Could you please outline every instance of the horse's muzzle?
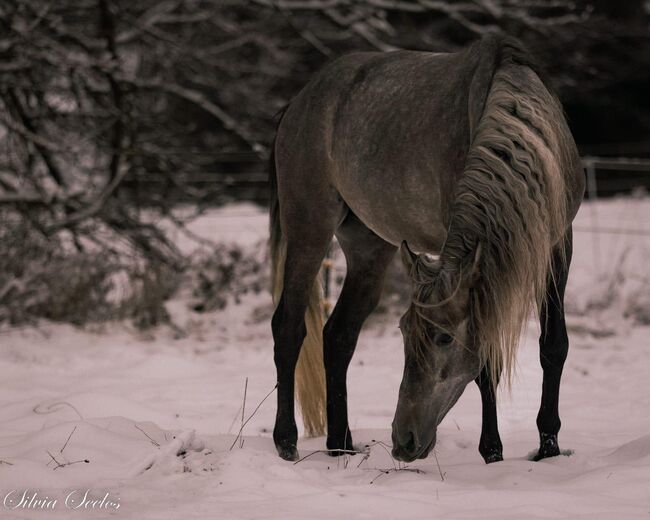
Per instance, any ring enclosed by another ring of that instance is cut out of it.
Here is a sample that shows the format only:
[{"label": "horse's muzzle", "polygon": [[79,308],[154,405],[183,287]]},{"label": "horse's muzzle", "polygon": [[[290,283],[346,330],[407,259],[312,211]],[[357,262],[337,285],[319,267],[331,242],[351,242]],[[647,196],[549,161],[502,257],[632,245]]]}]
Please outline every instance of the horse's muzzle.
[{"label": "horse's muzzle", "polygon": [[405,462],[411,462],[417,459],[422,459],[426,458],[435,444],[436,440],[436,434],[434,431],[431,439],[423,439],[418,434],[416,428],[406,428],[402,430],[393,423],[392,444],[393,442],[392,454],[393,458]]}]

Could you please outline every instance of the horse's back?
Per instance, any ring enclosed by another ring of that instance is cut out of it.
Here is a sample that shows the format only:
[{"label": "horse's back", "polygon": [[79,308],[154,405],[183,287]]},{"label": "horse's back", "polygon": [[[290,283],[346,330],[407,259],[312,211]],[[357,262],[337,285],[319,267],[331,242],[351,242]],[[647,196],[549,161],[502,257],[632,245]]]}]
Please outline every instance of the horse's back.
[{"label": "horse's back", "polygon": [[[443,54],[409,51],[386,53],[355,53],[335,60],[318,72],[292,102],[279,128],[276,150],[278,161],[280,196],[299,197],[299,186],[318,185],[322,191],[333,188],[345,204],[376,234],[396,245],[405,239],[418,250],[437,253],[444,242],[456,185],[464,170],[466,158],[497,67],[502,43],[493,39],[478,43],[461,52]],[[580,198],[581,175],[575,147],[558,104],[553,109],[569,137],[556,152],[563,156],[562,163],[567,167],[567,187],[577,194],[569,197],[572,215]],[[509,63],[515,88],[532,94],[546,103],[554,103],[554,99],[536,73],[525,63]]]},{"label": "horse's back", "polygon": [[316,175],[327,178],[349,208],[369,227],[387,241],[398,245],[403,236],[402,228],[412,227],[413,214],[422,223],[420,237],[411,237],[414,247],[436,251],[444,239],[445,229],[443,219],[448,201],[447,193],[462,170],[470,140],[468,118],[468,92],[474,66],[460,54],[438,54],[422,52],[399,51],[392,53],[356,53],[337,59],[320,71],[292,102],[279,129],[278,155],[291,164],[288,174],[296,179]]}]

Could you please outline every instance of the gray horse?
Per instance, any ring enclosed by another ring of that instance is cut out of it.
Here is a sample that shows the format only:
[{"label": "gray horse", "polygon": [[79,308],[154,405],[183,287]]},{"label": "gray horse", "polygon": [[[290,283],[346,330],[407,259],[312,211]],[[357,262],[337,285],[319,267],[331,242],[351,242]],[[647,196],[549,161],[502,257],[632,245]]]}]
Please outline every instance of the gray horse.
[{"label": "gray horse", "polygon": [[[404,338],[405,366],[392,430],[393,456],[403,462],[426,457],[435,444],[437,426],[472,379],[480,386],[483,426],[478,449],[487,463],[502,460],[502,446],[497,426],[495,390],[501,376],[509,383],[519,336],[532,311],[537,311],[541,320],[540,357],[543,370],[543,392],[537,423],[540,435],[539,458],[558,455],[558,402],[561,373],[568,349],[563,303],[572,247],[571,225],[584,193],[584,178],[577,151],[559,103],[520,44],[509,38],[490,36],[457,53],[437,54],[424,52],[358,53],[339,58],[320,71],[286,108],[278,128],[271,164],[271,246],[277,307],[272,320],[279,400],[273,438],[281,458],[298,459],[294,401],[295,386],[308,436],[327,434],[327,448],[333,456],[353,450],[347,415],[346,374],[363,322],[377,305],[387,267],[399,246],[414,289],[411,304],[399,323]],[[334,234],[346,256],[347,274],[338,302],[324,327],[317,274]]]}]

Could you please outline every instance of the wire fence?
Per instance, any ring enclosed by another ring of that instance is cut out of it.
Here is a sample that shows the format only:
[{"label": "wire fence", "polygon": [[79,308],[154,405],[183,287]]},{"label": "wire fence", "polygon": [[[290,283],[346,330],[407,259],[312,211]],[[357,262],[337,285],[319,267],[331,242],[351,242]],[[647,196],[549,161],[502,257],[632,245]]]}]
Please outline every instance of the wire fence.
[{"label": "wire fence", "polygon": [[[590,235],[588,240],[593,248],[593,266],[596,279],[606,269],[603,263],[604,245],[608,248],[611,242],[600,238],[604,235],[620,235],[622,240],[628,240],[624,237],[642,237],[642,241],[650,235],[649,219],[641,218],[632,226],[625,226],[626,222],[613,221],[608,216],[600,214],[599,205],[596,201],[613,193],[631,195],[640,187],[650,187],[650,159],[630,158],[610,158],[587,156],[582,159],[586,175],[586,200],[590,203],[583,206],[583,211],[587,213],[580,219],[581,223],[574,223],[573,232]],[[261,172],[253,173],[247,172],[242,174],[232,173],[218,182],[234,185],[240,182],[248,186],[257,184],[263,190],[267,190],[267,173]],[[260,212],[253,209],[230,211],[212,213],[211,218],[260,218]],[[329,296],[332,289],[331,277],[332,275],[334,250],[329,250],[322,274],[325,284],[325,294]],[[599,171],[628,173],[633,172],[643,176],[642,182],[638,182],[639,176],[633,178],[632,183],[629,178],[615,182],[616,176],[597,175]],[[201,183],[215,182],[216,173],[206,173],[197,178]],[[604,178],[606,186],[604,190],[601,185]]]},{"label": "wire fence", "polygon": [[[587,175],[589,199],[628,191],[637,186],[650,187],[650,159],[642,158],[612,157],[585,156],[581,159]],[[268,175],[266,161],[262,160],[259,155],[251,153],[216,153],[198,152],[187,151],[186,153],[208,155],[217,163],[223,166],[227,165],[227,170],[217,169],[183,173],[179,174],[181,180],[197,184],[232,185],[240,184],[266,186]],[[166,182],[165,176],[170,172],[147,171],[142,173],[136,174],[125,182],[147,185],[154,185]],[[180,154],[177,150],[174,154]]]},{"label": "wire fence", "polygon": [[[586,176],[586,191],[585,198],[590,201],[616,194],[631,194],[636,190],[650,189],[650,159],[639,158],[583,156],[582,161]],[[201,185],[216,185],[224,187],[244,187],[267,194],[268,172],[261,171],[229,172],[206,171],[189,175],[187,181]],[[596,206],[590,204],[591,222],[589,226],[574,226],[574,230],[579,232],[646,236],[650,236],[650,230],[641,227],[631,228],[601,225]],[[218,155],[220,160],[234,163],[243,162],[250,165],[264,166],[256,154],[235,153]],[[150,172],[147,177],[137,180],[151,186],[164,182],[164,178],[156,177],[155,172]],[[265,194],[250,199],[256,202],[265,202]],[[607,172],[607,174],[598,175],[598,172]],[[224,214],[225,219],[231,215]],[[254,212],[250,217],[257,216]]]}]

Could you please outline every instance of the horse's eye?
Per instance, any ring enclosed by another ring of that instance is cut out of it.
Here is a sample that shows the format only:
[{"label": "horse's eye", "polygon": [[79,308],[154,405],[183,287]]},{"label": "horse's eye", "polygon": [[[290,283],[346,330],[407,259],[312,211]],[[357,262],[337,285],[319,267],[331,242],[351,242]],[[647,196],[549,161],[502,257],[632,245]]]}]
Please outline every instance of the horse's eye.
[{"label": "horse's eye", "polygon": [[453,337],[450,335],[445,333],[441,333],[436,335],[435,340],[436,345],[441,346],[446,346],[450,345],[453,341]]}]

